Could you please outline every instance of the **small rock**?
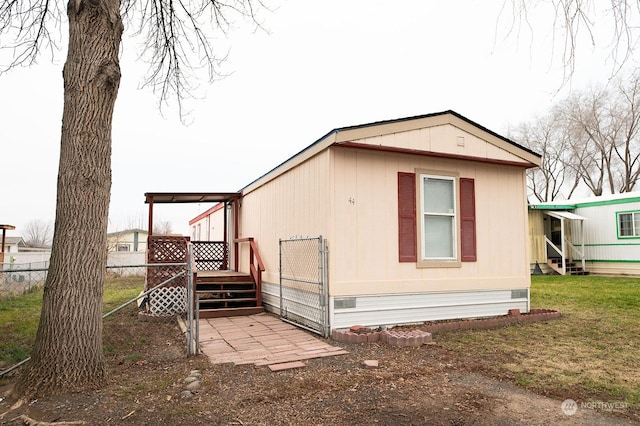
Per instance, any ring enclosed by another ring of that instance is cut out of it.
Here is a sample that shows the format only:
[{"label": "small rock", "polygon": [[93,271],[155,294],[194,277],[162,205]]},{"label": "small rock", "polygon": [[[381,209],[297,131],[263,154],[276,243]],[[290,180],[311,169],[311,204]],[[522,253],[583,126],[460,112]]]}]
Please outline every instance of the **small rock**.
[{"label": "small rock", "polygon": [[200,388],[201,386],[201,382],[196,380],[196,381],[190,383],[186,386],[187,390],[192,391],[194,391]]},{"label": "small rock", "polygon": [[185,390],[181,392],[180,395],[181,398],[189,398],[193,396],[193,394],[192,392],[188,390]]},{"label": "small rock", "polygon": [[184,383],[190,383],[194,382],[198,380],[198,378],[193,376],[189,376],[184,379]]},{"label": "small rock", "polygon": [[378,360],[365,360],[363,364],[364,364],[365,368],[378,368],[379,364]]},{"label": "small rock", "polygon": [[202,376],[202,375],[198,370],[195,370],[191,371],[189,376],[192,377],[201,378]]}]

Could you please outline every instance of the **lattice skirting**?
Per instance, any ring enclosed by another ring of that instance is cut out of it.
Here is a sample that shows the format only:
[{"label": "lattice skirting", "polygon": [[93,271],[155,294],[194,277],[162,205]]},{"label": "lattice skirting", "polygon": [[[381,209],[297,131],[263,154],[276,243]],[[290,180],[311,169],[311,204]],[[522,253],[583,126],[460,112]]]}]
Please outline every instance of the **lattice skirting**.
[{"label": "lattice skirting", "polygon": [[168,316],[186,312],[187,289],[183,287],[170,287],[156,290],[149,295],[149,310],[151,315],[156,316]]}]

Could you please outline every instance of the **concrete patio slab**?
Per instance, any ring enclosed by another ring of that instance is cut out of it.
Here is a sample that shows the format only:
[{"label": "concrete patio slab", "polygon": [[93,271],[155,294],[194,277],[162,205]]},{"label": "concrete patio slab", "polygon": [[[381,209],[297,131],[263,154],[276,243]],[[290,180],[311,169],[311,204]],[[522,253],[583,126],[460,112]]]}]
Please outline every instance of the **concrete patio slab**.
[{"label": "concrete patio slab", "polygon": [[253,364],[257,366],[266,366],[278,364],[299,362],[306,359],[319,358],[348,354],[349,352],[337,346],[333,346],[301,329],[284,322],[274,315],[266,313],[261,313],[248,316],[243,316],[200,319],[199,324],[200,350],[213,364],[226,363],[233,363],[237,365]]}]

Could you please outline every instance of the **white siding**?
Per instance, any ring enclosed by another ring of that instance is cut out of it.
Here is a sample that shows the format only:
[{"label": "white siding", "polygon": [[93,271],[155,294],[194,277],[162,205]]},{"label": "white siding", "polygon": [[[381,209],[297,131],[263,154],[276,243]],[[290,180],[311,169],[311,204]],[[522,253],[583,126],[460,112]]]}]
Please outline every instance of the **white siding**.
[{"label": "white siding", "polygon": [[490,291],[456,292],[445,292],[377,295],[367,295],[355,297],[355,308],[335,309],[334,305],[336,298],[330,298],[330,320],[332,329],[347,328],[354,325],[375,326],[389,326],[438,320],[465,318],[475,318],[506,315],[510,309],[519,309],[523,312],[529,312],[528,297],[512,297],[528,294],[528,289],[519,289],[519,294],[512,294],[512,290]]},{"label": "white siding", "polygon": [[[107,252],[107,266],[124,266],[121,268],[109,268],[113,272],[122,275],[145,275],[145,268],[137,266],[146,264],[146,252]],[[32,269],[48,268],[51,252],[42,252],[34,253],[25,252],[12,254],[12,263],[7,256],[4,264],[0,264],[0,269],[8,269],[12,268],[27,269]]]},{"label": "white siding", "polygon": [[[461,292],[440,292],[378,295],[362,295],[350,297],[329,297],[329,329],[347,328],[354,325],[375,326],[389,326],[430,321],[463,318],[476,318],[506,315],[510,309],[519,309],[523,313],[529,311],[528,297],[521,297],[529,294],[527,288],[514,289],[515,294],[510,290]],[[280,314],[280,296],[278,284],[263,283],[263,301],[266,311]],[[336,300],[341,301],[347,300],[356,306],[352,308],[335,308]],[[305,312],[310,309],[306,306],[300,311]]]},{"label": "white siding", "polygon": [[[609,204],[577,207],[574,212],[579,215],[588,218],[585,222],[585,259],[590,262],[589,270],[596,273],[598,269],[611,270],[623,270],[627,267],[637,270],[640,265],[614,266],[596,265],[601,262],[612,263],[625,263],[629,264],[640,263],[640,238],[618,238],[617,231],[617,212],[640,211],[640,202],[628,202],[630,203]],[[574,244],[579,245],[581,241],[578,224],[574,223],[572,229]]]}]

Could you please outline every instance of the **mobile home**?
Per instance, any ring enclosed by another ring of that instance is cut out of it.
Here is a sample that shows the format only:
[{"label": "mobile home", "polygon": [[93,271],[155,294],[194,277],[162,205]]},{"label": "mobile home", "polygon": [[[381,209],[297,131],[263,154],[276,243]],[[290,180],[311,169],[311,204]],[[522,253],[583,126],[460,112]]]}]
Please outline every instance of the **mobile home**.
[{"label": "mobile home", "polygon": [[564,244],[565,262],[583,265],[586,272],[598,274],[611,274],[640,275],[640,192],[617,194],[573,200],[531,204],[529,216],[531,264],[545,265],[550,263],[549,259],[561,257],[562,246]]},{"label": "mobile home", "polygon": [[[190,223],[192,229],[204,229],[223,215],[230,234],[225,241],[254,241],[264,267],[262,278],[262,302],[266,309],[304,321],[309,307],[320,313],[326,329],[344,328],[355,324],[371,326],[400,324],[436,320],[504,315],[511,309],[529,310],[529,290],[530,284],[526,180],[525,171],[540,164],[539,155],[453,111],[437,113],[335,129],[233,195],[234,208],[216,210],[196,217]],[[229,255],[241,259],[251,255],[245,244]],[[236,262],[242,269],[246,262]]]}]

